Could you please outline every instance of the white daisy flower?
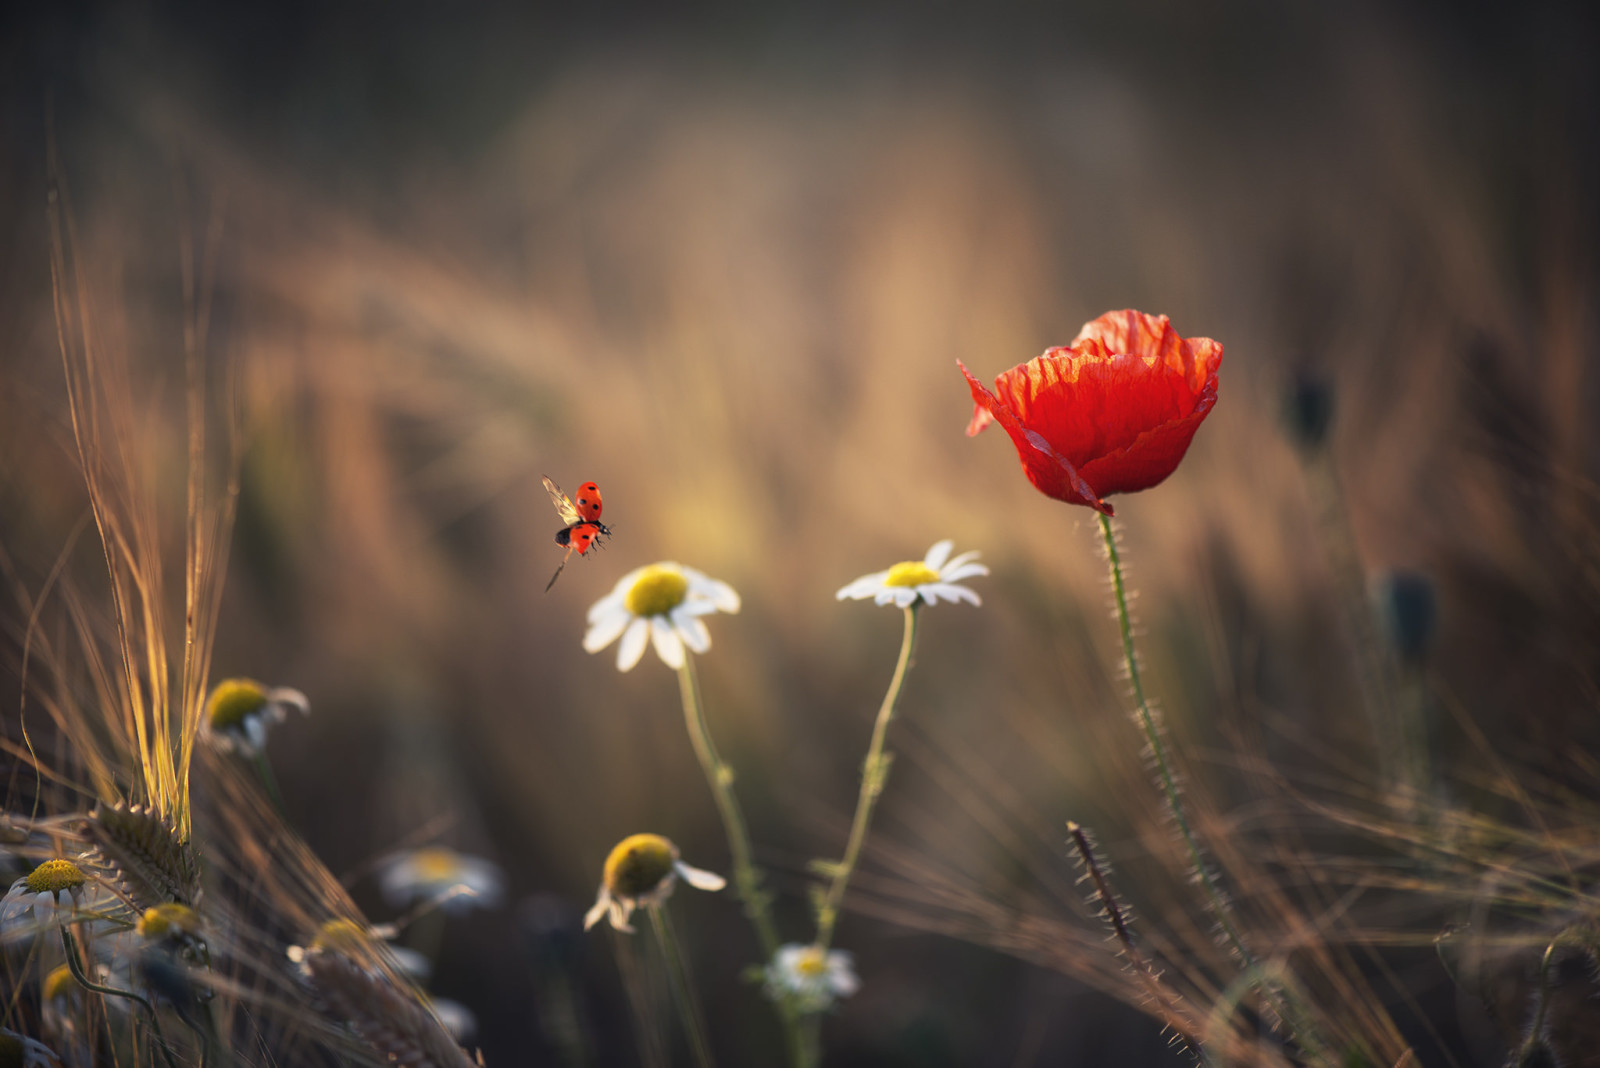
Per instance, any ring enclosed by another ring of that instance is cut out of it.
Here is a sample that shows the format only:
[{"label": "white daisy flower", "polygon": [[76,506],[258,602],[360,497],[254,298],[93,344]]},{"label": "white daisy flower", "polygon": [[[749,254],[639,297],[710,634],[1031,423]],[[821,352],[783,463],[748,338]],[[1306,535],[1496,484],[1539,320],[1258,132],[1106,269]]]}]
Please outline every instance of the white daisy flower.
[{"label": "white daisy flower", "polygon": [[55,1053],[42,1043],[5,1028],[0,1028],[0,1065],[16,1065],[20,1068],[58,1068],[60,1062]]},{"label": "white daisy flower", "polygon": [[630,671],[642,657],[647,641],[652,641],[661,660],[676,671],[685,664],[684,646],[700,655],[710,650],[710,634],[700,617],[717,612],[738,613],[741,598],[730,586],[699,571],[673,562],[661,562],[634,570],[622,578],[611,592],[593,605],[588,614],[589,629],[583,640],[583,648],[592,654],[621,638],[617,662],[619,671]]},{"label": "white daisy flower", "polygon": [[791,943],[781,947],[765,969],[765,982],[768,995],[775,1000],[792,998],[798,1011],[805,1013],[822,1012],[831,1007],[836,1000],[853,995],[860,988],[860,981],[854,972],[852,954],[842,950],[824,950],[817,946]]},{"label": "white daisy flower", "polygon": [[623,840],[611,852],[606,861],[596,903],[586,915],[584,926],[586,930],[607,916],[613,929],[631,933],[633,929],[628,922],[634,909],[662,903],[669,897],[677,878],[681,876],[690,885],[702,890],[719,891],[727,884],[724,878],[711,872],[695,868],[681,861],[678,848],[667,838],[653,834],[635,834]]},{"label": "white daisy flower", "polygon": [[490,860],[458,853],[447,848],[429,847],[394,855],[383,862],[379,871],[380,888],[387,902],[396,907],[434,899],[460,887],[465,891],[444,898],[440,906],[448,913],[466,912],[475,907],[494,908],[503,900],[505,878],[501,869]]},{"label": "white daisy flower", "polygon": [[206,706],[201,733],[209,743],[225,751],[236,751],[247,757],[253,757],[263,749],[270,726],[284,721],[290,709],[309,715],[309,701],[299,690],[284,687],[268,688],[254,680],[238,678],[223,681],[212,692]]},{"label": "white daisy flower", "polygon": [[68,922],[82,904],[86,891],[87,878],[80,867],[68,860],[58,858],[43,862],[28,875],[16,881],[0,901],[0,926],[11,928],[31,920],[39,927]]},{"label": "white daisy flower", "polygon": [[952,603],[964,600],[976,606],[982,603],[973,590],[957,584],[964,579],[990,573],[986,566],[975,562],[979,552],[970,551],[950,559],[953,541],[943,540],[932,546],[923,560],[897,563],[890,569],[861,577],[837,591],[836,600],[873,598],[879,606],[892,603],[901,608],[911,607],[920,599],[928,605],[936,604],[941,597]]}]

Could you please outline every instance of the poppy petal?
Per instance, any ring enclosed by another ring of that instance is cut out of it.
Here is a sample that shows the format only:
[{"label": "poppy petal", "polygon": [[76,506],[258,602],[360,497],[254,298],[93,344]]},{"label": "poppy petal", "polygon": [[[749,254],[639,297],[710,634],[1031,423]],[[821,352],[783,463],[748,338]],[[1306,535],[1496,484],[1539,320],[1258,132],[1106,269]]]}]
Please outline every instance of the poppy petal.
[{"label": "poppy petal", "polygon": [[[975,404],[986,410],[1007,432],[1012,440],[1028,479],[1045,495],[1070,503],[1082,504],[1111,515],[1113,510],[1081,475],[1076,468],[1044,435],[1026,426],[1017,412],[979,382],[958,359],[958,365],[966,378]],[[998,388],[1005,378],[1027,368],[1030,364],[1007,372],[997,382]]]}]

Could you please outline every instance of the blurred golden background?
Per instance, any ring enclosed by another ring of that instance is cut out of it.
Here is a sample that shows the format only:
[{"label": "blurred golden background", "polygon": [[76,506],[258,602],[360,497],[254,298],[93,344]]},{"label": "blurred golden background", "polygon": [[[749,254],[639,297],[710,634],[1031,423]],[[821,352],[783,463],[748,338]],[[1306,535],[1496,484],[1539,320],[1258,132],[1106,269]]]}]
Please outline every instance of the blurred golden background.
[{"label": "blurred golden background", "polygon": [[[502,865],[509,900],[449,921],[432,989],[473,1008],[488,1064],[555,1063],[539,1014],[541,952],[573,961],[583,1041],[598,1064],[636,1060],[607,935],[574,933],[611,844],[637,830],[670,835],[695,865],[726,871],[726,844],[682,727],[673,680],[652,654],[631,674],[581,650],[585,610],[633,566],[676,559],[732,584],[744,610],[709,620],[715,647],[699,663],[709,712],[794,941],[806,934],[806,861],[841,849],[867,735],[898,644],[894,612],[833,599],[836,588],[949,537],[990,564],[981,606],[932,609],[890,748],[900,754],[838,940],[855,953],[864,988],[825,1023],[830,1065],[1173,1064],[1155,1025],[1054,968],[978,946],[1004,932],[948,937],[916,886],[950,879],[998,907],[1080,924],[1087,914],[1062,828],[1070,818],[1095,828],[1143,916],[1183,911],[1182,884],[1139,881],[1162,816],[1127,715],[1093,516],[1034,494],[1002,434],[963,437],[971,403],[954,360],[986,378],[1069,338],[1103,310],[1136,306],[1226,345],[1218,405],[1168,484],[1117,502],[1143,625],[1148,677],[1210,809],[1235,813],[1260,800],[1234,761],[1242,735],[1288,772],[1336,753],[1347,767],[1375,761],[1306,464],[1283,431],[1283,399],[1298,386],[1331,390],[1336,412],[1330,445],[1358,561],[1375,587],[1395,568],[1426,574],[1441,606],[1427,674],[1440,716],[1438,764],[1471,759],[1450,708],[1472,718],[1507,759],[1563,784],[1594,770],[1600,558],[1595,538],[1596,112],[1593,17],[1566,6],[1278,5],[1220,0],[1194,5],[705,6],[674,20],[640,4],[555,13],[401,5],[64,5],[6,17],[0,208],[0,545],[36,591],[85,515],[56,345],[44,220],[46,137],[52,123],[105,339],[128,355],[143,429],[135,448],[169,499],[174,546],[182,537],[181,247],[195,248],[212,296],[211,379],[232,382],[242,433],[241,497],[213,676],[246,675],[306,691],[314,712],[271,739],[289,818],[376,921],[391,918],[370,874],[375,857],[434,839]],[[727,1064],[762,1064],[773,1021],[739,973],[755,946],[727,895],[678,895],[718,1052]],[[1493,1030],[1461,1022],[1448,978],[1420,951],[1397,961],[1418,1004],[1392,1009],[1428,1063],[1500,1064]],[[614,540],[540,593],[560,557],[541,477],[601,484]],[[0,711],[15,715],[15,657],[8,655]],[[17,643],[27,615],[7,602],[3,642]],[[92,528],[71,554],[92,583]]]}]

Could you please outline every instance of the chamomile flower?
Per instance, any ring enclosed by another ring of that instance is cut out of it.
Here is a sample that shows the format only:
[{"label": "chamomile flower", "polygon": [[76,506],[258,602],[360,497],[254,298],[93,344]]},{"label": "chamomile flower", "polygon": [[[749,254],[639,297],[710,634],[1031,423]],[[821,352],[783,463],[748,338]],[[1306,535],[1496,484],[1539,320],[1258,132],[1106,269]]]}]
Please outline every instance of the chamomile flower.
[{"label": "chamomile flower", "polygon": [[952,603],[964,600],[976,606],[982,604],[977,594],[959,583],[963,579],[990,573],[986,566],[975,562],[979,552],[969,551],[950,559],[953,541],[943,540],[932,546],[923,560],[897,563],[887,570],[859,578],[837,591],[836,600],[873,598],[879,606],[892,603],[901,608],[912,607],[919,599],[930,606],[942,598]]},{"label": "chamomile flower", "polygon": [[710,635],[701,617],[715,612],[738,613],[741,599],[730,586],[699,571],[673,562],[662,562],[637,569],[622,577],[612,592],[593,605],[588,614],[589,629],[583,640],[583,648],[592,654],[621,638],[617,662],[619,671],[629,671],[641,660],[647,642],[652,642],[661,660],[674,671],[685,665],[685,646],[699,655],[710,649]]},{"label": "chamomile flower", "polygon": [[83,902],[86,891],[87,878],[81,868],[71,861],[59,858],[43,862],[28,875],[16,881],[0,901],[0,925],[13,926],[30,918],[39,926],[67,922]]},{"label": "chamomile flower", "polygon": [[5,1028],[0,1028],[0,1065],[15,1065],[19,1068],[57,1068],[60,1062],[55,1053],[42,1043]]},{"label": "chamomile flower", "polygon": [[270,726],[284,721],[290,709],[304,715],[309,713],[309,703],[305,695],[297,690],[285,687],[269,688],[254,680],[238,678],[222,681],[212,692],[207,702],[201,733],[211,744],[225,751],[235,751],[250,758],[263,749]]},{"label": "chamomile flower", "polygon": [[669,897],[677,878],[681,877],[692,886],[706,891],[719,891],[727,884],[724,878],[711,872],[695,868],[681,861],[678,848],[667,838],[653,834],[635,834],[623,840],[611,852],[606,861],[596,902],[586,915],[584,924],[586,931],[606,916],[614,929],[631,933],[633,929],[628,922],[634,909],[662,903]]},{"label": "chamomile flower", "polygon": [[[485,859],[461,854],[444,847],[429,847],[398,854],[389,858],[381,865],[379,873],[380,887],[386,901],[398,908],[447,895],[440,906],[448,913],[466,912],[475,907],[493,908],[502,901],[504,889],[504,875],[497,865]],[[450,894],[460,887],[464,892]]]},{"label": "chamomile flower", "polygon": [[824,1012],[839,999],[853,995],[860,988],[860,981],[854,972],[852,954],[842,950],[824,950],[818,946],[790,943],[781,947],[765,969],[765,983],[768,995],[775,1000],[792,998],[797,1010],[803,1013]]}]

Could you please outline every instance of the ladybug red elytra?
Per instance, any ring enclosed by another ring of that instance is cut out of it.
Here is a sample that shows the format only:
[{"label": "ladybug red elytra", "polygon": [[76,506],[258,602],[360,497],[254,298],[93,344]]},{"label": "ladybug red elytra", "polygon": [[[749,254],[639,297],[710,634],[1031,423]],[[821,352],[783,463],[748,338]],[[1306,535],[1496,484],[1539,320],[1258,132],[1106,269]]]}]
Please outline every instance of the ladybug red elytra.
[{"label": "ladybug red elytra", "polygon": [[574,551],[582,556],[603,538],[611,535],[611,530],[600,520],[603,504],[599,488],[595,482],[586,482],[579,487],[576,505],[566,496],[552,479],[544,475],[543,483],[562,521],[566,525],[554,535],[556,543],[568,551],[546,587],[546,593],[552,587]]}]

